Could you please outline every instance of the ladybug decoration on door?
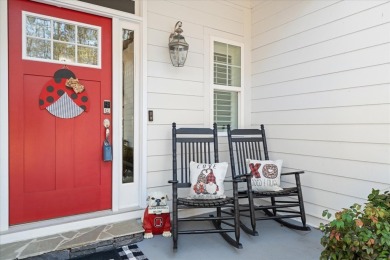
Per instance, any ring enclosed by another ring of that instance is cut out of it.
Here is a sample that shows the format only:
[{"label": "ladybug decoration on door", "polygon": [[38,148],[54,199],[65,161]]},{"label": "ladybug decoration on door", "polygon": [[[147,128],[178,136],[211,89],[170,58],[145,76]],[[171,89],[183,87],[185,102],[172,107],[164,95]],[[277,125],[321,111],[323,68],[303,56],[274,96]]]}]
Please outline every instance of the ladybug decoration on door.
[{"label": "ladybug decoration on door", "polygon": [[61,118],[73,118],[78,116],[85,111],[89,111],[89,102],[87,93],[83,85],[78,80],[75,74],[70,70],[66,68],[63,68],[56,71],[53,78],[44,85],[39,97],[39,106],[41,110],[45,109],[54,116]]}]

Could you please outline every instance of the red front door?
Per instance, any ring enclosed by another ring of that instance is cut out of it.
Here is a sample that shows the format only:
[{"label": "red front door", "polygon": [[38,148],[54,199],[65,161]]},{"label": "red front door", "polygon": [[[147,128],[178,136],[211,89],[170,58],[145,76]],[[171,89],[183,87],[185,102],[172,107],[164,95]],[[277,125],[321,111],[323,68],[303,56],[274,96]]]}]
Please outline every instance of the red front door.
[{"label": "red front door", "polygon": [[[9,150],[10,162],[10,225],[103,210],[111,208],[111,162],[102,161],[102,146],[105,136],[103,120],[107,118],[111,121],[111,115],[103,113],[103,100],[111,100],[111,19],[24,0],[9,0],[9,127],[10,145]],[[66,65],[38,60],[24,59],[22,55],[24,37],[22,11],[45,16],[49,20],[70,21],[80,25],[88,27],[101,28],[101,68],[73,65]],[[54,79],[54,74],[62,69],[69,69],[86,89],[82,93],[64,86],[67,78]],[[60,100],[67,102],[72,99],[77,106],[58,105]]]}]

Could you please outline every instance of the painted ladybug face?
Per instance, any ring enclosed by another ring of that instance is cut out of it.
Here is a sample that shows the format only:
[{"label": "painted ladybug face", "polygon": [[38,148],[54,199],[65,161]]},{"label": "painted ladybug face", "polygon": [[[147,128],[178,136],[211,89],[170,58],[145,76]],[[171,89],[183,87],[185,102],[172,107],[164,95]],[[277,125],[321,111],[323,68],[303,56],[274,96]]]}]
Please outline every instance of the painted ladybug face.
[{"label": "painted ladybug face", "polygon": [[61,69],[56,72],[53,79],[49,80],[42,89],[39,98],[39,105],[40,109],[46,109],[50,113],[55,116],[61,118],[73,118],[79,115],[85,111],[89,111],[89,101],[87,93],[84,89],[80,92],[76,93],[73,88],[66,87],[67,82],[69,78],[66,77],[74,78],[75,77],[74,73],[69,70],[65,69]]}]

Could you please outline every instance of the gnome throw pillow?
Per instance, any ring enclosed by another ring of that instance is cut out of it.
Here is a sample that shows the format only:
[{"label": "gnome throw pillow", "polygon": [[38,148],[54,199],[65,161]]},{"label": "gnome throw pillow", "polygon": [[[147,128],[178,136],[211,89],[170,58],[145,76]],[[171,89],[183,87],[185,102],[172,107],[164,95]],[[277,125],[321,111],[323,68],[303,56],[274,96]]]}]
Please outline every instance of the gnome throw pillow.
[{"label": "gnome throw pillow", "polygon": [[189,198],[196,199],[212,199],[227,198],[224,194],[224,189],[223,182],[225,178],[227,171],[228,167],[228,163],[226,162],[210,164],[198,163],[194,162],[190,162],[191,186]]}]

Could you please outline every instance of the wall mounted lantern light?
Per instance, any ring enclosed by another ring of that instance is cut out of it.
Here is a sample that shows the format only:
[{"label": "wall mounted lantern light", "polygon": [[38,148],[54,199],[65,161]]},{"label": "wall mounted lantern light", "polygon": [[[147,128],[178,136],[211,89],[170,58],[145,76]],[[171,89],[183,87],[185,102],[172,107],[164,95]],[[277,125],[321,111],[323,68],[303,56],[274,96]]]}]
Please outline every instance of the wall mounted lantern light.
[{"label": "wall mounted lantern light", "polygon": [[172,64],[176,67],[183,67],[187,57],[189,46],[189,45],[185,40],[185,38],[180,34],[184,31],[181,29],[182,23],[183,22],[179,21],[175,24],[174,32],[170,34],[169,41],[169,51]]}]

